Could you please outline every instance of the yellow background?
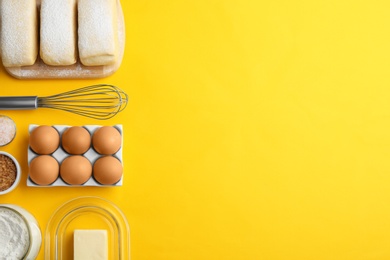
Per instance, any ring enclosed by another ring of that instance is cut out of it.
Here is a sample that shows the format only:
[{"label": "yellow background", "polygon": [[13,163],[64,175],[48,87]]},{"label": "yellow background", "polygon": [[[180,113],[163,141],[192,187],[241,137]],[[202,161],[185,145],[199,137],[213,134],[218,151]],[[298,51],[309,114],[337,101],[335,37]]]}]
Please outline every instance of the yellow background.
[{"label": "yellow background", "polygon": [[[1,95],[47,95],[91,84],[108,83],[122,87],[132,98],[126,110],[112,120],[101,122],[61,112],[42,109],[28,112],[0,112],[15,119],[18,130],[16,139],[9,145],[1,149],[14,155],[22,165],[23,177],[17,189],[11,193],[0,197],[0,203],[13,203],[24,207],[37,217],[43,232],[50,216],[58,206],[75,197],[89,195],[104,197],[117,204],[125,213],[131,228],[131,259],[179,259],[390,259],[390,2],[383,0],[362,1],[342,0],[202,0],[140,1],[122,0],[126,23],[126,49],[122,65],[116,73],[108,78],[93,80],[19,80],[11,78],[1,67]],[[26,188],[28,129],[29,123],[82,125],[87,124],[124,124],[124,186],[117,188]],[[42,249],[39,259],[44,259]]]}]

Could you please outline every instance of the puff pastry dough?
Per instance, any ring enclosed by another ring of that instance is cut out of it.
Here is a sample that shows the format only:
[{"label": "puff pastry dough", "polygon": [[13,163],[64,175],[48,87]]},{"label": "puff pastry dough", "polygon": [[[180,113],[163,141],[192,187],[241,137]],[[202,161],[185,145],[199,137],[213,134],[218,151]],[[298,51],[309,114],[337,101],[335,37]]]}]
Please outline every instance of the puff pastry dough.
[{"label": "puff pastry dough", "polygon": [[86,66],[90,66],[107,65],[115,63],[118,58],[118,46],[117,11],[116,0],[78,0],[78,41],[79,55],[81,63]]},{"label": "puff pastry dough", "polygon": [[37,5],[36,0],[1,0],[0,3],[1,27],[1,54],[3,65],[6,67],[13,67],[33,65],[36,60],[38,52],[38,36]]},{"label": "puff pastry dough", "polygon": [[41,13],[40,20],[41,18],[40,31],[40,54],[42,61],[48,65],[61,66],[74,64],[77,60],[77,30],[76,26],[77,20],[76,16],[77,12],[76,0],[41,0]]}]

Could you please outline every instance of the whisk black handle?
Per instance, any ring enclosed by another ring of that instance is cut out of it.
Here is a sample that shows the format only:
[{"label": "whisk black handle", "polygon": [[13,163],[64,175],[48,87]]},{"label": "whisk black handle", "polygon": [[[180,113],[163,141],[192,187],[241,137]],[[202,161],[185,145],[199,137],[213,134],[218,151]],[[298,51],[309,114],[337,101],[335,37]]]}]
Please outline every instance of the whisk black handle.
[{"label": "whisk black handle", "polygon": [[36,109],[38,106],[37,102],[38,98],[37,96],[0,96],[0,110],[21,110]]}]

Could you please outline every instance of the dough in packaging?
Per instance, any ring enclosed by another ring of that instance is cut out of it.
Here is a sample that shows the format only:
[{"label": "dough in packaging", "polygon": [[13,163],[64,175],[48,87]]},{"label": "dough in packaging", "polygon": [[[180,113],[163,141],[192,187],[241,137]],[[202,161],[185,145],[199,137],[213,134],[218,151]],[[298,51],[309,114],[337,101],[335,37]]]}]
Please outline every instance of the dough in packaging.
[{"label": "dough in packaging", "polygon": [[88,66],[92,66],[107,65],[115,63],[118,58],[118,46],[117,11],[116,0],[78,0],[78,44],[80,60],[83,65]]},{"label": "dough in packaging", "polygon": [[37,5],[36,0],[0,0],[1,30],[1,54],[3,65],[6,67],[13,67],[33,65],[36,60],[38,52],[38,36]]},{"label": "dough in packaging", "polygon": [[77,60],[77,13],[76,0],[41,0],[41,9],[40,40],[40,55],[42,60],[48,65],[61,66],[74,64]]}]

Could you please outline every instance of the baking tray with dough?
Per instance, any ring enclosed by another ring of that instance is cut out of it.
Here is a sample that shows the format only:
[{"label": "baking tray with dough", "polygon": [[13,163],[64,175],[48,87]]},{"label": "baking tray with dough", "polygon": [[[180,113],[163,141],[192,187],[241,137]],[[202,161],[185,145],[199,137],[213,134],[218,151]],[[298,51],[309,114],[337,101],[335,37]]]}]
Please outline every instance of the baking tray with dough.
[{"label": "baking tray with dough", "polygon": [[[117,0],[118,36],[118,47],[119,51],[118,58],[114,64],[102,66],[85,66],[79,61],[79,58],[75,64],[67,66],[50,66],[44,63],[38,54],[36,62],[32,66],[9,67],[4,67],[7,72],[12,76],[16,78],[23,79],[54,79],[67,78],[71,79],[84,78],[86,79],[91,78],[101,78],[106,77],[114,73],[120,66],[123,58],[125,45],[125,26],[123,13],[120,0]],[[40,0],[37,0],[38,10],[40,7]]]}]

